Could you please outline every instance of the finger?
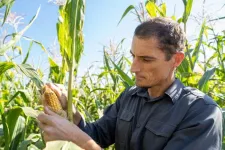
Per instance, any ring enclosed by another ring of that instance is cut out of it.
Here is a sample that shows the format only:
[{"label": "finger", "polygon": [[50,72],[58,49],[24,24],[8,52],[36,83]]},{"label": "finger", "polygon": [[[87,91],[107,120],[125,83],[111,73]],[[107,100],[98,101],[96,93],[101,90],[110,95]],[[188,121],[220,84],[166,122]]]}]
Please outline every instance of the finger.
[{"label": "finger", "polygon": [[43,131],[42,134],[45,142],[52,141],[48,132],[49,131]]},{"label": "finger", "polygon": [[58,87],[61,91],[65,91],[65,89],[64,85],[60,84],[58,84],[54,83],[54,85]]},{"label": "finger", "polygon": [[51,83],[47,83],[46,85],[50,88],[52,89],[50,90],[53,90],[55,94],[56,94],[58,98],[60,98],[62,94],[62,92],[59,87],[58,88],[55,84]]},{"label": "finger", "polygon": [[67,110],[67,97],[65,93],[62,93],[60,97],[59,96],[59,100],[61,104],[63,109],[66,110]]},{"label": "finger", "polygon": [[48,83],[47,85],[53,90],[59,99],[62,106],[64,110],[67,110],[67,92],[62,84],[58,84]]},{"label": "finger", "polygon": [[45,100],[44,95],[41,95],[40,98],[41,102],[43,106],[47,106],[47,102]]},{"label": "finger", "polygon": [[38,121],[42,123],[43,124],[51,124],[51,116],[47,114],[43,113],[40,113],[37,117]]},{"label": "finger", "polygon": [[58,86],[55,85],[57,84],[50,83],[45,84],[50,88],[52,89],[50,90],[54,90],[53,91],[57,96],[61,103],[61,104],[66,102],[63,102],[65,97],[65,96],[61,90]]},{"label": "finger", "polygon": [[49,142],[52,141],[51,139],[45,131],[43,134],[44,140],[45,142]]},{"label": "finger", "polygon": [[66,108],[67,106],[67,92],[64,86],[65,85],[59,84],[54,83],[54,85],[60,89],[61,93],[58,98],[59,98],[59,99],[64,110],[68,108]]},{"label": "finger", "polygon": [[[53,90],[53,91],[57,96],[61,104],[63,109],[66,110],[67,110],[67,92],[64,87],[63,85],[59,84],[47,83],[46,85]],[[64,90],[61,90],[62,89]]]},{"label": "finger", "polygon": [[44,131],[46,127],[46,124],[42,123],[43,122],[38,122],[38,125],[41,130]]},{"label": "finger", "polygon": [[49,115],[52,116],[60,116],[54,112],[47,106],[44,107],[44,112]]}]

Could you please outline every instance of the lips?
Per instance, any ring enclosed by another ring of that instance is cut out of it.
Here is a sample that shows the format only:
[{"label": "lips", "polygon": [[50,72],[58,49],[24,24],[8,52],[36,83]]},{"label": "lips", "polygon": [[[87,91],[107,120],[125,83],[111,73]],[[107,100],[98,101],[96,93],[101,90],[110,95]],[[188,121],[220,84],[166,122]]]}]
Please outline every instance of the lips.
[{"label": "lips", "polygon": [[143,79],[145,77],[141,76],[137,76],[134,78],[139,79]]}]

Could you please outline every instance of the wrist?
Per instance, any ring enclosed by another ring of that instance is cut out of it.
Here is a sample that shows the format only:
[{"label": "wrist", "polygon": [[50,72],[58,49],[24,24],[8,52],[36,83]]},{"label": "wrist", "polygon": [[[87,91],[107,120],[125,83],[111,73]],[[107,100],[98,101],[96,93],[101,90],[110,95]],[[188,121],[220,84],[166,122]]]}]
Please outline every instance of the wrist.
[{"label": "wrist", "polygon": [[101,150],[101,147],[92,139],[89,140],[85,143],[84,144],[82,147],[83,149],[88,150]]},{"label": "wrist", "polygon": [[78,128],[75,133],[71,134],[72,136],[70,141],[74,143],[80,147],[81,148],[85,150],[101,150],[101,147],[87,134]]}]

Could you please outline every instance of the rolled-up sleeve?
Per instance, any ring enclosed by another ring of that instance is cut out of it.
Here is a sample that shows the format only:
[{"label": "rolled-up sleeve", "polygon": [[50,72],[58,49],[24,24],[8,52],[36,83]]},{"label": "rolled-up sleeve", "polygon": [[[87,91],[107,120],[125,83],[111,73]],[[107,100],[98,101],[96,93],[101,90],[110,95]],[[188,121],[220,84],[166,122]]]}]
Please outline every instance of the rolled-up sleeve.
[{"label": "rolled-up sleeve", "polygon": [[78,125],[80,129],[81,129],[85,132],[97,143],[103,148],[105,148],[114,143],[115,141],[115,130],[116,126],[117,116],[118,111],[121,104],[120,103],[123,97],[123,92],[119,97],[115,103],[109,106],[105,109],[104,114],[100,119],[95,122],[91,123],[87,123],[82,119]]},{"label": "rolled-up sleeve", "polygon": [[208,105],[206,104],[202,105],[198,105],[202,107],[196,110],[190,109],[188,114],[187,115],[181,123],[170,139],[167,144],[164,148],[164,150],[221,150],[222,148],[222,122],[223,122],[221,109],[218,106],[214,105]]}]

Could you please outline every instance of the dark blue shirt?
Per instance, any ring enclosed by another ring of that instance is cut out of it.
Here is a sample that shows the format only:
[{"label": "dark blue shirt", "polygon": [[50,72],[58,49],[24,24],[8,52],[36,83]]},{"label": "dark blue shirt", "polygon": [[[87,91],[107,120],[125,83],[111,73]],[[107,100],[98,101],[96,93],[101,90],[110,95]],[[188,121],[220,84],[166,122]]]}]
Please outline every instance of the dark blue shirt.
[{"label": "dark blue shirt", "polygon": [[149,96],[147,88],[142,88],[134,86],[127,89],[122,93],[115,103],[111,105],[104,111],[104,115],[100,119],[93,123],[86,123],[82,120],[79,125],[82,130],[88,134],[103,148],[115,143],[116,150],[221,150],[222,142],[222,115],[221,110],[215,102],[208,96],[196,89],[184,86],[177,78],[163,95],[157,98],[152,98]]}]

